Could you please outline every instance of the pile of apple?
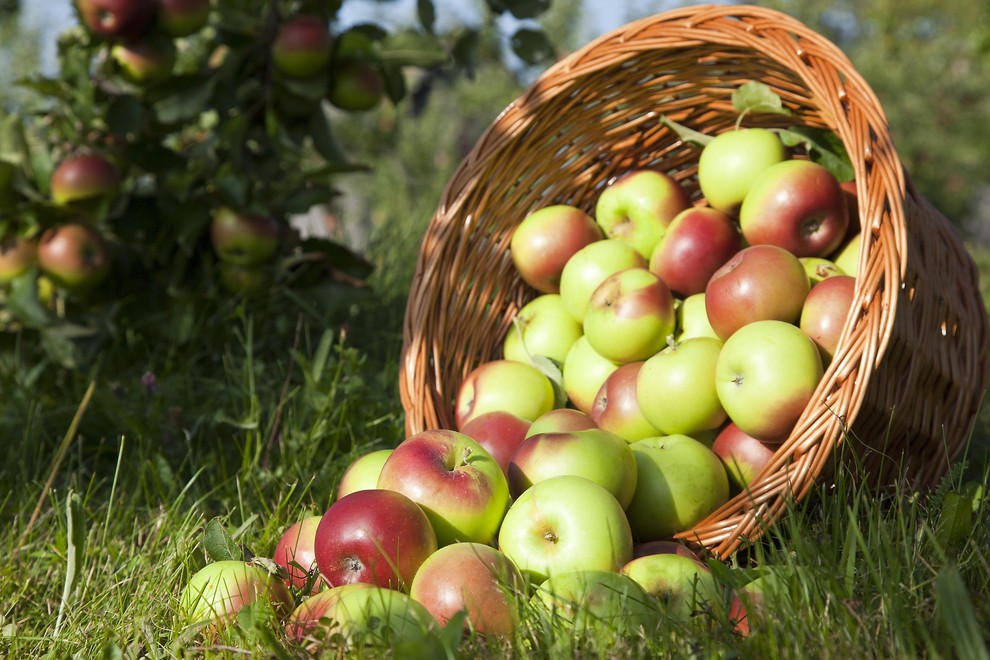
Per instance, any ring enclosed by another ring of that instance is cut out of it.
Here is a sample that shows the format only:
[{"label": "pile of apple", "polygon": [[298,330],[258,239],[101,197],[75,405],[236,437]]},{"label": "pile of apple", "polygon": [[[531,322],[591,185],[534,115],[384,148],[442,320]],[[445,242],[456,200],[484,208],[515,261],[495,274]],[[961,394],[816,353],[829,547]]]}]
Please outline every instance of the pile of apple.
[{"label": "pile of apple", "polygon": [[[716,611],[725,600],[706,565],[692,550],[674,540],[751,483],[805,409],[833,353],[852,301],[858,252],[855,186],[844,186],[825,167],[790,153],[771,130],[752,128],[718,134],[702,151],[697,174],[703,201],[695,203],[677,181],[661,172],[636,170],[602,188],[593,217],[577,208],[555,204],[528,214],[511,237],[511,255],[522,278],[540,293],[522,308],[504,341],[504,358],[480,365],[466,377],[456,398],[456,429],[427,429],[394,447],[357,457],[341,478],[337,498],[324,514],[296,522],[285,531],[272,557],[283,579],[243,562],[216,562],[195,575],[181,597],[187,620],[228,619],[243,601],[265,595],[286,619],[287,636],[300,641],[339,631],[350,642],[369,634],[415,635],[452,622],[481,634],[510,635],[526,616],[547,614],[578,630],[600,625],[622,632],[655,630],[665,619]],[[736,599],[727,616],[745,611]]]}]

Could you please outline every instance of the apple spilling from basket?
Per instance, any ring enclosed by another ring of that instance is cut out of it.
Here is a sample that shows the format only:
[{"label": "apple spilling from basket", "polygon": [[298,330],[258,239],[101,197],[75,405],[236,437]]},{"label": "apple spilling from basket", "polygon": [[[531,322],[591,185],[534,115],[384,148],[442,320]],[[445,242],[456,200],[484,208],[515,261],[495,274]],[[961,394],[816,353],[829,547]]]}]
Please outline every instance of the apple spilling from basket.
[{"label": "apple spilling from basket", "polygon": [[[504,339],[503,358],[479,365],[465,377],[456,399],[456,429],[426,430],[390,448],[360,455],[343,474],[336,501],[323,513],[290,525],[273,554],[282,578],[242,561],[213,563],[194,576],[182,596],[182,610],[190,620],[228,619],[244,603],[264,594],[287,619],[287,635],[298,640],[335,632],[350,640],[369,634],[417,635],[452,622],[481,634],[510,635],[525,617],[550,613],[577,629],[603,624],[616,631],[651,630],[666,619],[716,611],[726,600],[699,555],[675,540],[752,483],[806,408],[830,360],[852,304],[858,251],[855,187],[845,186],[823,165],[792,155],[771,129],[749,128],[723,132],[706,144],[699,158],[698,181],[703,200],[696,203],[676,180],[659,171],[633,171],[601,188],[593,216],[573,206],[550,205],[528,214],[511,236],[510,254],[522,278],[539,293],[520,310]],[[737,601],[724,615],[740,612]]]}]

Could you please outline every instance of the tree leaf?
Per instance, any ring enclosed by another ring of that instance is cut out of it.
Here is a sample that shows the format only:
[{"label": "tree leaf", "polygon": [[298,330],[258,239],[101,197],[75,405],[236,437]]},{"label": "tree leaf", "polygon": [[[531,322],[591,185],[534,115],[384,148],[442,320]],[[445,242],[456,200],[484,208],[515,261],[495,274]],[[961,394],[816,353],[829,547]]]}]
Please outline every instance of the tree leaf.
[{"label": "tree leaf", "polygon": [[38,297],[37,280],[38,274],[37,267],[33,267],[11,281],[10,290],[5,303],[9,311],[27,327],[38,328],[46,327],[52,323],[54,318],[50,313],[41,303]]},{"label": "tree leaf", "polygon": [[203,540],[205,550],[212,561],[239,560],[243,558],[242,553],[218,517],[215,517],[208,522],[205,529]]},{"label": "tree leaf", "polygon": [[828,169],[840,182],[853,180],[855,174],[845,146],[835,133],[826,129],[804,126],[793,126],[786,129],[774,129],[784,144],[789,147],[801,147],[805,149],[810,159]]},{"label": "tree leaf", "polygon": [[736,89],[732,95],[733,106],[740,114],[749,113],[761,113],[790,115],[791,111],[783,105],[781,98],[766,84],[755,81],[748,81]]},{"label": "tree leaf", "polygon": [[670,119],[663,114],[660,119],[660,123],[675,132],[682,141],[702,147],[712,140],[713,136],[698,132]]},{"label": "tree leaf", "polygon": [[500,0],[500,4],[513,15],[516,19],[526,19],[535,18],[546,12],[550,7],[550,0]]},{"label": "tree leaf", "polygon": [[333,127],[333,110],[329,102],[323,101],[318,112],[313,113],[310,119],[310,133],[314,148],[328,163],[347,163],[348,159],[334,134]]},{"label": "tree leaf", "polygon": [[200,114],[206,107],[215,90],[217,80],[213,78],[207,78],[201,83],[188,86],[168,96],[155,104],[154,109],[159,122],[169,124],[190,120]]},{"label": "tree leaf", "polygon": [[420,23],[427,32],[433,33],[435,24],[436,16],[435,8],[432,0],[417,0],[417,13]]},{"label": "tree leaf", "polygon": [[546,34],[541,30],[526,28],[520,28],[511,36],[511,46],[514,53],[526,64],[535,65],[551,60],[555,57],[555,49]]}]

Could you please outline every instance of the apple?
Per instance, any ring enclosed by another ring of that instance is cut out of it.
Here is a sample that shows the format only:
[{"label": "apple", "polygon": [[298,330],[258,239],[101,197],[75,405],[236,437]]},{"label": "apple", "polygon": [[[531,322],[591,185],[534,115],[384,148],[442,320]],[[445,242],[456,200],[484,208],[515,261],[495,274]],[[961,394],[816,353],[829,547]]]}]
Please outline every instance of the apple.
[{"label": "apple", "polygon": [[384,93],[384,83],[381,75],[370,63],[359,60],[346,60],[336,64],[333,69],[327,99],[335,106],[343,110],[357,112],[370,110],[379,104]]},{"label": "apple", "polygon": [[345,470],[341,477],[337,490],[337,499],[341,499],[347,495],[360,490],[376,489],[381,469],[387,459],[392,453],[393,449],[380,449],[363,454],[352,461]]},{"label": "apple", "polygon": [[694,337],[705,337],[718,338],[708,318],[705,300],[704,292],[687,296],[676,307],[676,327],[674,339],[678,342]]},{"label": "apple", "polygon": [[157,0],[156,23],[169,37],[179,38],[191,35],[205,27],[208,21],[210,12],[210,0]]},{"label": "apple", "polygon": [[120,188],[120,178],[116,169],[105,157],[94,153],[86,153],[71,156],[60,162],[53,171],[50,183],[52,200],[56,206],[75,208],[81,206],[88,209],[114,196]]},{"label": "apple", "polygon": [[508,471],[509,492],[516,498],[535,484],[560,475],[572,475],[584,477],[603,487],[617,499],[623,509],[628,505],[635,489],[637,476],[635,460],[627,442],[622,438],[608,431],[598,428],[569,432],[537,434],[526,438],[519,446],[511,458]]},{"label": "apple", "polygon": [[367,583],[350,583],[335,587],[331,587],[314,594],[303,601],[293,610],[286,621],[285,628],[288,638],[296,643],[304,641],[306,637],[311,637],[318,631],[322,631],[322,637],[332,633],[334,629],[326,624],[333,620],[334,609],[341,596],[351,590],[360,589],[373,589],[374,585]]},{"label": "apple", "polygon": [[[435,639],[439,633],[439,624],[425,607],[403,592],[381,587],[349,590],[339,596],[332,612],[331,633],[340,635],[346,644],[353,647],[359,644],[375,644],[375,648],[400,646],[404,643],[423,651],[425,657],[431,657],[427,651],[429,640]],[[362,654],[352,651],[348,657],[356,657]]]},{"label": "apple", "polygon": [[278,248],[280,235],[280,226],[273,216],[250,213],[240,213],[227,207],[222,207],[215,210],[210,227],[210,237],[214,250],[221,261],[241,266],[255,266],[270,260],[275,254]]},{"label": "apple", "polygon": [[436,535],[428,517],[416,503],[403,494],[392,490],[376,489],[357,491],[335,501],[323,515],[316,531],[314,547],[317,565],[324,580],[331,586],[360,582],[398,589],[407,589],[422,562],[438,547]]},{"label": "apple", "polygon": [[505,516],[498,537],[498,546],[515,564],[530,583],[541,583],[554,574],[577,570],[595,569],[616,572],[632,557],[632,536],[625,512],[614,496],[601,486],[583,477],[571,475],[563,475],[539,482],[521,494],[512,504]]},{"label": "apple", "polygon": [[37,262],[38,245],[37,241],[17,236],[9,235],[0,240],[0,284],[8,283],[28,270]]},{"label": "apple", "polygon": [[299,14],[286,19],[280,26],[272,46],[272,54],[275,67],[282,73],[290,77],[303,78],[314,76],[326,70],[332,51],[332,42],[327,21],[315,15]]},{"label": "apple", "polygon": [[707,566],[698,554],[680,542],[669,540],[656,540],[634,544],[632,560],[634,560],[638,558],[656,554],[674,554],[691,559],[702,566]]},{"label": "apple", "polygon": [[683,211],[674,218],[650,256],[649,269],[660,277],[678,297],[684,298],[693,294],[703,293],[710,277],[742,247],[742,240],[734,220],[724,212],[708,207],[691,207]]},{"label": "apple", "polygon": [[780,247],[771,245],[755,245],[743,249],[735,255],[713,275],[705,290],[706,309],[711,325],[718,337],[724,341],[740,328],[755,321],[771,319],[789,322],[797,322],[810,287],[810,282],[802,264],[795,255]]},{"label": "apple", "polygon": [[841,333],[852,306],[856,290],[856,277],[840,275],[822,281],[812,287],[806,299],[798,325],[818,346],[822,356],[823,366],[830,364],[837,349]]},{"label": "apple", "polygon": [[662,617],[658,604],[634,579],[617,572],[587,569],[556,573],[539,585],[531,600],[538,610],[543,610],[556,622],[563,623],[576,634],[590,634],[598,638],[603,634],[642,635],[650,636],[659,628]]},{"label": "apple", "polygon": [[199,624],[203,623],[222,624],[231,621],[244,606],[256,602],[268,604],[275,615],[280,619],[290,614],[293,607],[293,599],[287,587],[276,577],[261,567],[239,560],[224,560],[208,564],[193,575],[180,594],[178,607],[180,619],[187,624]]},{"label": "apple", "polygon": [[525,438],[531,426],[531,422],[504,411],[492,411],[471,419],[460,431],[473,439],[486,449],[502,470],[504,474],[508,476],[509,461],[518,446]]},{"label": "apple", "polygon": [[743,432],[765,441],[778,442],[786,438],[810,401],[823,374],[822,359],[817,345],[797,326],[778,320],[763,320],[746,325],[731,336],[723,345],[716,368],[716,385],[719,398],[729,417]]},{"label": "apple", "polygon": [[531,363],[531,356],[542,356],[550,358],[558,363],[562,363],[574,342],[583,335],[582,325],[570,315],[559,294],[543,294],[526,303],[515,316],[513,326],[508,329],[503,345],[503,358],[510,360]]},{"label": "apple", "polygon": [[717,135],[703,148],[698,161],[698,181],[700,189],[709,206],[728,214],[735,214],[755,181],[764,170],[788,158],[787,150],[774,132],[763,128],[746,128],[723,132]]},{"label": "apple", "polygon": [[271,268],[267,268],[263,265],[243,265],[227,262],[220,262],[219,268],[220,281],[225,290],[235,294],[241,294],[248,298],[269,290],[274,282],[274,274]]},{"label": "apple", "polygon": [[669,617],[683,621],[690,619],[697,612],[702,611],[705,607],[721,601],[721,593],[709,569],[694,559],[675,553],[655,553],[633,559],[622,567],[619,573],[635,581],[645,592],[660,600],[662,611]]},{"label": "apple", "polygon": [[858,268],[861,239],[861,233],[857,233],[852,236],[837,252],[834,256],[833,260],[836,266],[845,274],[851,276],[856,276],[858,273]]},{"label": "apple", "polygon": [[844,193],[838,181],[826,167],[811,161],[791,159],[773,165],[764,170],[754,182],[740,207],[739,220],[742,235],[749,244],[770,244],[779,246],[800,257],[814,256],[823,257],[832,253],[844,240],[849,222],[847,204]]},{"label": "apple", "polygon": [[37,258],[40,269],[57,285],[70,290],[82,291],[97,285],[107,276],[110,270],[110,261],[103,239],[97,231],[88,225],[77,223],[70,223],[45,231],[38,244]]},{"label": "apple", "polygon": [[568,398],[576,409],[590,416],[597,395],[605,381],[620,365],[598,354],[591,345],[587,337],[583,336],[575,342],[564,362],[562,371],[563,387]]},{"label": "apple", "polygon": [[716,367],[723,345],[720,340],[708,337],[694,337],[671,345],[644,362],[637,376],[636,396],[639,407],[646,420],[664,435],[678,434],[691,435],[717,428],[723,424],[727,415],[719,399],[716,384]]},{"label": "apple", "polygon": [[671,538],[676,534],[690,529],[728,500],[729,489],[727,476],[721,461],[707,446],[688,436],[678,434],[641,440],[630,445],[636,460],[638,474],[636,491],[626,513],[633,534],[639,543]]},{"label": "apple", "polygon": [[156,1],[152,0],[75,0],[75,5],[83,23],[89,30],[98,35],[111,38],[134,38],[142,35],[154,16]]},{"label": "apple", "polygon": [[624,364],[610,374],[601,387],[595,399],[591,413],[591,418],[599,428],[613,433],[629,442],[661,434],[644,416],[637,401],[637,377],[644,362],[638,361]]},{"label": "apple", "polygon": [[124,78],[138,85],[146,85],[164,81],[170,78],[176,62],[176,48],[170,39],[159,34],[151,33],[136,40],[116,43],[112,48],[110,54]]},{"label": "apple", "polygon": [[649,259],[654,248],[676,215],[691,206],[691,200],[685,189],[672,177],[664,173],[651,170],[635,170],[621,177],[603,189],[596,203],[595,217],[607,238],[620,240],[634,247],[644,259]]},{"label": "apple", "polygon": [[493,543],[510,500],[507,478],[494,458],[478,443],[466,435],[455,431],[432,429],[411,436],[398,445],[382,467],[378,487],[403,493],[422,508],[432,525],[440,547],[457,542]]},{"label": "apple", "polygon": [[[323,516],[315,515],[306,517],[288,527],[283,533],[276,545],[273,557],[274,562],[286,569],[289,577],[286,581],[287,585],[300,589],[304,589],[309,581],[311,572],[317,568],[315,553],[316,532]],[[312,592],[318,591],[322,585],[321,581],[317,579],[312,582]]]},{"label": "apple", "polygon": [[731,488],[737,492],[746,490],[748,486],[772,459],[778,444],[762,441],[745,433],[735,424],[730,422],[720,431],[712,445],[712,450],[720,459],[725,467]]},{"label": "apple", "polygon": [[446,625],[457,612],[466,611],[465,628],[481,634],[508,638],[512,636],[522,618],[521,598],[527,588],[519,570],[504,553],[488,545],[468,542],[444,546],[427,558],[416,575],[409,590],[410,597],[424,606],[441,625]]},{"label": "apple", "polygon": [[552,409],[555,403],[554,385],[549,378],[531,364],[509,360],[494,360],[482,364],[471,371],[459,387],[455,411],[455,422],[458,429],[462,429],[470,420],[483,414],[497,410],[511,413],[530,422]]},{"label": "apple", "polygon": [[541,433],[566,432],[597,428],[597,425],[590,415],[581,411],[571,408],[557,408],[546,413],[533,421],[525,435],[527,437]]},{"label": "apple", "polygon": [[583,324],[584,335],[596,353],[614,362],[623,363],[643,360],[655,354],[666,344],[667,338],[673,334],[676,320],[673,295],[662,279],[645,268],[629,268],[610,275],[596,288],[589,300]]},{"label": "apple", "polygon": [[565,264],[561,274],[560,285],[560,294],[567,309],[574,319],[582,323],[591,297],[600,284],[612,274],[628,268],[647,267],[647,260],[629,244],[616,239],[606,239],[591,243],[577,251]]},{"label": "apple", "polygon": [[528,214],[514,230],[510,242],[510,254],[513,262],[522,279],[528,284],[542,293],[559,293],[561,274],[566,263],[576,252],[591,243],[602,240],[604,236],[601,229],[592,217],[580,209],[567,205],[559,204],[540,208]]},{"label": "apple", "polygon": [[801,257],[799,259],[804,267],[812,287],[823,280],[832,277],[845,274],[835,263],[827,259],[820,257]]}]

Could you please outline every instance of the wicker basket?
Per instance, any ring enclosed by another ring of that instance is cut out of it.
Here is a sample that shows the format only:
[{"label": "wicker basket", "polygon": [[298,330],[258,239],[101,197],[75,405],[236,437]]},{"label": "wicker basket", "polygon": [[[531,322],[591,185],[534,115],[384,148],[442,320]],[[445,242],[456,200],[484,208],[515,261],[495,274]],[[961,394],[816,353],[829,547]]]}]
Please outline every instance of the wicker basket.
[{"label": "wicker basket", "polygon": [[871,90],[837,47],[789,16],[752,6],[698,6],[668,12],[630,24],[600,38],[551,67],[491,124],[450,180],[424,238],[406,312],[400,386],[408,433],[454,425],[453,403],[460,383],[471,369],[500,355],[502,339],[518,309],[535,294],[515,273],[508,250],[511,233],[528,212],[553,203],[568,203],[592,212],[603,185],[630,169],[651,167],[669,172],[698,197],[696,175],[697,150],[658,122],[661,113],[705,134],[730,129],[737,117],[730,100],[731,92],[746,80],[758,80],[772,87],[794,115],[748,115],[744,125],[781,126],[799,123],[835,130],[850,154],[856,176],[863,233],[855,299],[836,354],[796,427],[746,493],[739,495],[680,537],[724,558],[782,516],[789,501],[801,500],[818,478],[829,473],[840,446],[842,459],[854,458],[878,484],[891,484],[899,475],[915,486],[927,486],[941,477],[960,452],[970,432],[986,385],[988,317],[979,292],[977,270],[950,223],[914,189],[894,149],[884,112]]}]

